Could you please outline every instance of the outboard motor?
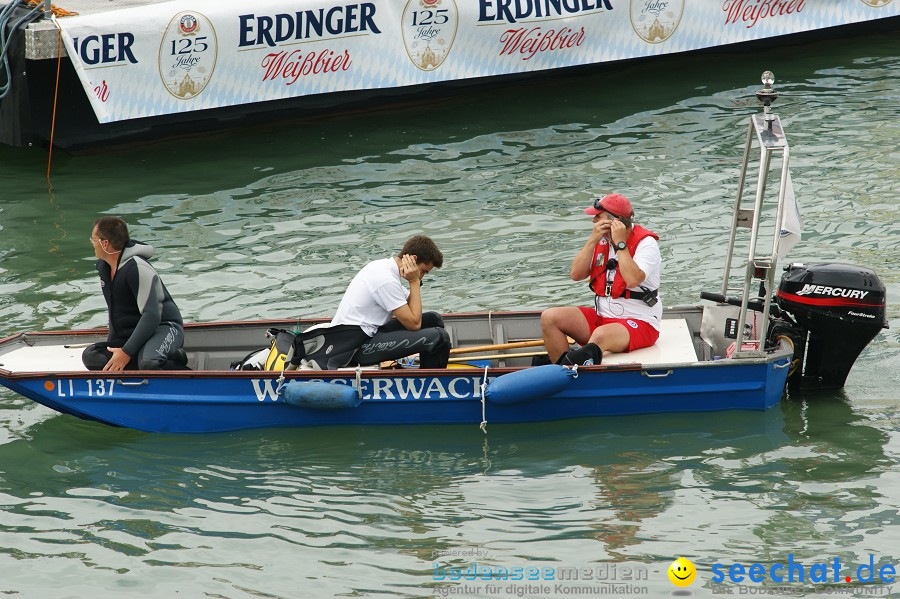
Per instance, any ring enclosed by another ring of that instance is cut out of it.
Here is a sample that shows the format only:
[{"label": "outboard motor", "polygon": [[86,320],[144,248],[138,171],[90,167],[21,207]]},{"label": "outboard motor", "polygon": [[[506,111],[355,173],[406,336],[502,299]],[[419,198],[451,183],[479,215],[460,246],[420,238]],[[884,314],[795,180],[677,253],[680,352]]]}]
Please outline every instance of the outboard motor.
[{"label": "outboard motor", "polygon": [[769,336],[788,335],[795,344],[794,358],[796,363],[788,379],[788,390],[813,389],[820,390],[842,388],[853,364],[861,352],[882,329],[886,327],[886,295],[885,286],[871,269],[852,265],[827,263],[823,264],[791,264],[785,267],[776,296],[777,305],[796,320],[794,325],[774,327]]}]

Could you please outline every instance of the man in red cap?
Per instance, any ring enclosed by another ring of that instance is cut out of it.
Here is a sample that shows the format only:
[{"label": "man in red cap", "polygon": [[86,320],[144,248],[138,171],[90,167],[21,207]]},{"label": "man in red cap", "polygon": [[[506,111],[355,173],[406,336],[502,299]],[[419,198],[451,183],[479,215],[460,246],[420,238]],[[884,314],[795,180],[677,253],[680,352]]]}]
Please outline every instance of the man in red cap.
[{"label": "man in red cap", "polygon": [[[593,227],[588,239],[572,262],[570,276],[575,281],[587,279],[594,296],[594,307],[556,307],[545,310],[541,316],[543,339],[550,359],[558,363],[587,365],[600,363],[603,351],[625,352],[653,345],[658,338],[662,312],[658,294],[660,282],[661,258],[656,234],[632,222],[634,214],[630,201],[622,194],[611,194],[597,199],[583,211],[593,217]],[[583,346],[569,353],[567,335]]]}]

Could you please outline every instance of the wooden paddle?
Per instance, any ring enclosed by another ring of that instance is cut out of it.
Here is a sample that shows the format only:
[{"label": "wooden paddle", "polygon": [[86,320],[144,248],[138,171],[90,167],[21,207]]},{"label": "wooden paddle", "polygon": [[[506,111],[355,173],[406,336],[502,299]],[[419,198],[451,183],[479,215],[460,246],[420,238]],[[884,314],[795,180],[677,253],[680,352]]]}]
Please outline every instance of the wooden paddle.
[{"label": "wooden paddle", "polygon": [[[516,349],[542,346],[544,343],[543,339],[536,339],[532,340],[526,340],[499,344],[461,347],[450,349],[450,355],[479,352],[494,351],[500,351],[510,349]],[[574,343],[574,339],[567,338],[569,344]]]},{"label": "wooden paddle", "polygon": [[504,354],[483,355],[460,357],[453,357],[448,360],[449,363],[461,363],[479,360],[496,360],[516,358],[535,357],[533,356],[547,355],[547,351],[538,351],[534,352],[527,352]]}]

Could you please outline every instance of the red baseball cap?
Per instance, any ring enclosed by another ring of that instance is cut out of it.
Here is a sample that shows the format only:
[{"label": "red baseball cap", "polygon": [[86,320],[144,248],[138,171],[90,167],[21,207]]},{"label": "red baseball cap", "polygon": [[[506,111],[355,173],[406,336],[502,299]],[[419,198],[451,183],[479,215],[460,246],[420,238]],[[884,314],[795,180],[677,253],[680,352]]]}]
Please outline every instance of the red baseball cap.
[{"label": "red baseball cap", "polygon": [[585,208],[584,212],[589,215],[597,215],[604,211],[620,217],[627,218],[633,217],[634,213],[630,201],[624,196],[620,194],[609,194],[601,198],[595,198],[592,206]]}]

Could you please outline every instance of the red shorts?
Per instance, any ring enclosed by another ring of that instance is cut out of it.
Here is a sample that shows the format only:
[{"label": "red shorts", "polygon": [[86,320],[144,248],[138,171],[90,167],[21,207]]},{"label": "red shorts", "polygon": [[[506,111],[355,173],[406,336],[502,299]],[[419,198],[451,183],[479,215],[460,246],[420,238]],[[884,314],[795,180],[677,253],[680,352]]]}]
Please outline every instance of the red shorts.
[{"label": "red shorts", "polygon": [[591,334],[597,328],[602,325],[616,323],[620,323],[628,330],[630,339],[628,351],[632,351],[646,347],[652,346],[657,340],[660,332],[647,322],[641,320],[630,318],[625,319],[615,318],[605,318],[599,315],[594,308],[588,307],[578,307],[586,318]]}]

